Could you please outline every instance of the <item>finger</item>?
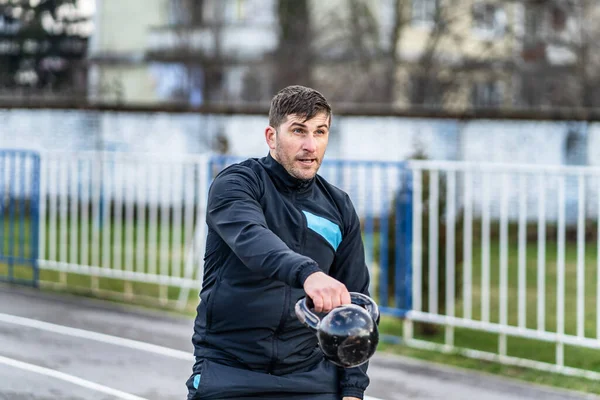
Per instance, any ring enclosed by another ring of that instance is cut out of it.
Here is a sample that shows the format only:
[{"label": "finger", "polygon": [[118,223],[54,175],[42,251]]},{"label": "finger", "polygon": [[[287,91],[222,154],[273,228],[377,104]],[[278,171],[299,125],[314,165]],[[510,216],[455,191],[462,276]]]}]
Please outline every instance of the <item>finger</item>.
[{"label": "finger", "polygon": [[331,298],[332,298],[332,302],[331,309],[333,309],[342,305],[341,300],[340,294],[339,293],[335,293]]},{"label": "finger", "polygon": [[323,297],[323,311],[326,312],[330,311],[332,308],[333,298],[329,295]]},{"label": "finger", "polygon": [[346,292],[345,287],[344,285],[340,285],[337,289],[334,297],[335,299],[335,304],[333,304],[333,308],[341,306],[345,304],[344,301],[344,293]]},{"label": "finger", "polygon": [[323,310],[323,300],[322,296],[316,295],[313,297],[312,298],[314,306],[314,311],[318,313],[322,312]]},{"label": "finger", "polygon": [[351,298],[349,293],[344,287],[344,289],[341,295],[341,300],[342,304],[350,304],[351,302]]}]

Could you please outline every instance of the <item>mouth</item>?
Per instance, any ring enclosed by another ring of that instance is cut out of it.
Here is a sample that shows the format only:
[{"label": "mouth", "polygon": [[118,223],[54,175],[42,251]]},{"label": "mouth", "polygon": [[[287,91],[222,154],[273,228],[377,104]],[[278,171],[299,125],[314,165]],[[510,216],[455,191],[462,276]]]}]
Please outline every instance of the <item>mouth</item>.
[{"label": "mouth", "polygon": [[302,165],[307,166],[311,166],[316,164],[316,159],[312,158],[300,158],[296,160]]}]

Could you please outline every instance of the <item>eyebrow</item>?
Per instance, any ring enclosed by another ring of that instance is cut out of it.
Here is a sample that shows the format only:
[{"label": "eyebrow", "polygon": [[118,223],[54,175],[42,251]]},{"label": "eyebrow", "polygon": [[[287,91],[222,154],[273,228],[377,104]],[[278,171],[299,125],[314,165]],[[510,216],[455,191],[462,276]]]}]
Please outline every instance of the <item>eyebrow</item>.
[{"label": "eyebrow", "polygon": [[289,126],[293,126],[296,125],[304,128],[308,127],[306,125],[298,122],[294,122]]},{"label": "eyebrow", "polygon": [[[290,126],[290,127],[295,125],[299,126],[303,128],[307,128],[308,127],[304,124],[297,122],[293,122]],[[329,126],[326,124],[322,124],[316,127],[319,128],[320,128],[324,127],[328,129],[329,129]]]}]

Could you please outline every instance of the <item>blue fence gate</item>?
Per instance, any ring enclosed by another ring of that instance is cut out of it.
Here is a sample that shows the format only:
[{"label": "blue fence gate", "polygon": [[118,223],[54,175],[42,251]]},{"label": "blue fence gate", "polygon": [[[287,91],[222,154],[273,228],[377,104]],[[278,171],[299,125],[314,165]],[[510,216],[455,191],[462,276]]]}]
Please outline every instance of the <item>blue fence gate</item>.
[{"label": "blue fence gate", "polygon": [[10,150],[0,150],[0,281],[37,286],[39,273],[37,263],[38,255],[40,163],[40,158],[38,154],[30,151]]}]

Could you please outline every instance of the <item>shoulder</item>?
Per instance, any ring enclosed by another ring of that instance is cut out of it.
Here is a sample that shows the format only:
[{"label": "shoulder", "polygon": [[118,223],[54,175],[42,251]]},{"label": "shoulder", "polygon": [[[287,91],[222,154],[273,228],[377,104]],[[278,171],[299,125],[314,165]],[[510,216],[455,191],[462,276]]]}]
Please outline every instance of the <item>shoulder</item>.
[{"label": "shoulder", "polygon": [[[238,187],[244,187],[260,193],[263,186],[261,177],[259,176],[260,170],[259,164],[256,159],[250,158],[243,161],[234,163],[226,166],[217,172],[211,185],[212,188],[227,188],[231,185]],[[214,174],[216,172],[210,171]]]},{"label": "shoulder", "polygon": [[214,171],[211,171],[214,176],[214,181],[234,177],[238,177],[241,179],[247,179],[258,180],[257,168],[255,167],[259,165],[255,159],[250,158],[245,160],[228,164],[226,161],[220,162],[212,167]]}]

